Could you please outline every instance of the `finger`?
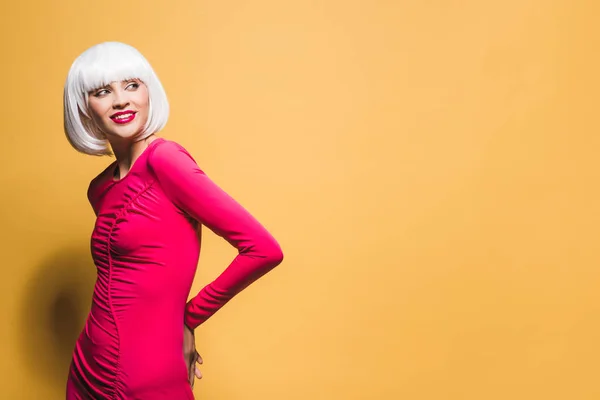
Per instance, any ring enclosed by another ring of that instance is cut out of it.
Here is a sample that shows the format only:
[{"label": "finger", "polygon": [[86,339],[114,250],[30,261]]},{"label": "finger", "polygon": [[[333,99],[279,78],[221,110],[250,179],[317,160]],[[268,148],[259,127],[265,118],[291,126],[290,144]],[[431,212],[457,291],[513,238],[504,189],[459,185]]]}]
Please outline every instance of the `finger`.
[{"label": "finger", "polygon": [[188,367],[188,378],[191,382],[192,381],[194,380],[195,370],[195,364],[193,359],[192,359],[189,364]]},{"label": "finger", "polygon": [[203,364],[203,360],[201,356],[196,352],[197,356],[197,357],[196,361],[200,364]]},{"label": "finger", "polygon": [[189,354],[186,354],[185,359],[186,362],[188,366],[188,368],[194,365],[195,358],[193,353]]},{"label": "finger", "polygon": [[202,377],[202,374],[200,370],[197,368],[195,368],[195,376],[199,379],[203,378]]}]

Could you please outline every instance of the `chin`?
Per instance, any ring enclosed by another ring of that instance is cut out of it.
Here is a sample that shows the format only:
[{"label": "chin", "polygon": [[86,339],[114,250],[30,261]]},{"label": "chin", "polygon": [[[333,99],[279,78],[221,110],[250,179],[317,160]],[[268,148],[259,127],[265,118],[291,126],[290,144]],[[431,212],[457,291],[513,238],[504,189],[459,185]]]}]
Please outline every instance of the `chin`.
[{"label": "chin", "polygon": [[116,132],[112,131],[108,136],[116,139],[117,138],[121,140],[127,140],[132,139],[138,136],[139,136],[139,132],[135,131],[130,133],[126,132]]},{"label": "chin", "polygon": [[114,128],[110,130],[112,136],[115,136],[124,139],[128,139],[133,138],[140,134],[142,130],[142,126],[129,126],[125,127],[125,126],[120,129],[119,128],[115,129]]}]

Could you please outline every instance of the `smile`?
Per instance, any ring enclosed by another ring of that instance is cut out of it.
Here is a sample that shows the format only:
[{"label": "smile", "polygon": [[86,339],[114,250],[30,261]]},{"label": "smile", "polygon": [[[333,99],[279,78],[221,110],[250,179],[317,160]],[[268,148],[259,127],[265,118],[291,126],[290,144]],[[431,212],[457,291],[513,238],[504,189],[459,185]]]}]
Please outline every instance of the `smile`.
[{"label": "smile", "polygon": [[119,124],[125,124],[130,122],[135,118],[136,112],[128,111],[124,112],[120,112],[115,114],[110,117],[113,121]]}]

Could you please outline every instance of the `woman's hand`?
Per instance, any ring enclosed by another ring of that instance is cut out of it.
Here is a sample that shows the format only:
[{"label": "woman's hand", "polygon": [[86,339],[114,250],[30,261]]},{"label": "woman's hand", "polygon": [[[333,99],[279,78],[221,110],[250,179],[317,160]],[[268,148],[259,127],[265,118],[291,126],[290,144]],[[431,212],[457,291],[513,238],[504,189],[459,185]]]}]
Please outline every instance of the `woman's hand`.
[{"label": "woman's hand", "polygon": [[184,358],[186,361],[188,372],[188,379],[190,384],[192,388],[194,387],[195,377],[201,380],[202,375],[197,365],[203,363],[202,359],[196,350],[195,345],[195,338],[194,331],[189,328],[184,324],[184,349],[183,347]]}]

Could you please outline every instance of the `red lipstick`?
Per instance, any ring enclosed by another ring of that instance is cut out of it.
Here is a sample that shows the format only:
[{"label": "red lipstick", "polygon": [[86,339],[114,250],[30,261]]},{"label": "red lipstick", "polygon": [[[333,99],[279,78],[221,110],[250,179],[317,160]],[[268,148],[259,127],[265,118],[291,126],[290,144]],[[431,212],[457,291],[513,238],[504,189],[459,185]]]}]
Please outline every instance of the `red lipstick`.
[{"label": "red lipstick", "polygon": [[125,124],[130,122],[134,119],[137,112],[129,110],[125,110],[127,111],[118,112],[110,116],[111,119],[116,123],[121,124]]}]

